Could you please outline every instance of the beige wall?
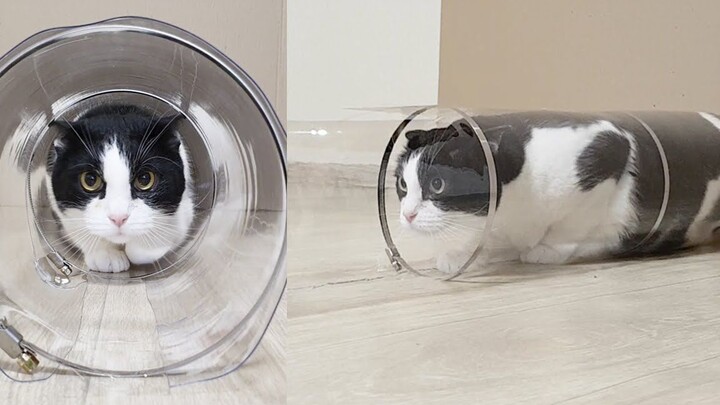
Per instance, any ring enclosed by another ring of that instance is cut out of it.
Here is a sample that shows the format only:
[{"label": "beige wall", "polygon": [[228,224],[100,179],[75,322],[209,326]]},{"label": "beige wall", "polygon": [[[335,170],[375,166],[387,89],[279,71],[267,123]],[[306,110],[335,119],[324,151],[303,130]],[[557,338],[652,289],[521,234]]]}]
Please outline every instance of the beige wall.
[{"label": "beige wall", "polygon": [[720,2],[713,0],[672,1],[668,0],[538,1],[443,0],[442,13],[439,102],[443,105],[505,109],[651,109],[720,110]]},{"label": "beige wall", "polygon": [[288,121],[334,121],[350,119],[374,119],[376,115],[359,113],[353,108],[385,107],[432,104],[437,103],[441,0],[291,0],[289,5],[288,40]]},{"label": "beige wall", "polygon": [[27,37],[41,30],[59,26],[89,23],[108,18],[126,15],[132,15],[156,18],[176,25],[198,35],[224,52],[246,70],[257,82],[273,103],[278,113],[284,121],[286,105],[285,87],[285,0],[216,0],[212,1],[192,0],[132,0],[110,1],[68,0],[4,1],[0,15],[0,54],[5,52]]}]

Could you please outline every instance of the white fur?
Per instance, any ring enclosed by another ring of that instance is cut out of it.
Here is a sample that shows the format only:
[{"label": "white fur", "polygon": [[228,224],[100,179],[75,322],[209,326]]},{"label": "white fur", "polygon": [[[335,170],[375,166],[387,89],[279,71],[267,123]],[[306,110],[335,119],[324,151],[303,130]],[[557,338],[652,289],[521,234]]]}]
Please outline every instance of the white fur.
[{"label": "white fur", "polygon": [[720,130],[720,119],[713,115],[705,112],[700,112],[699,115],[708,121]]},{"label": "white fur", "polygon": [[[540,263],[560,263],[597,256],[616,248],[621,240],[623,229],[636,221],[633,197],[635,181],[628,173],[635,161],[636,149],[634,139],[606,121],[599,121],[589,126],[534,129],[526,148],[525,163],[518,177],[503,187],[502,199],[493,220],[490,240],[486,240],[482,262],[494,261],[492,255],[500,251],[505,258],[520,258],[523,262]],[[583,191],[578,187],[577,158],[600,132],[611,131],[626,137],[631,143],[630,163],[620,180],[609,179],[588,191]],[[463,221],[466,229],[474,229],[476,234],[484,229],[485,217],[441,211],[430,201],[422,201],[417,172],[418,155],[412,155],[405,167],[403,175],[407,185],[407,194],[401,202],[401,224],[418,231],[437,232],[447,225]],[[447,272],[454,272],[465,262],[477,244],[455,252],[439,254],[437,262],[438,269]],[[410,224],[405,218],[405,214],[417,210],[417,218]],[[477,235],[469,240],[478,240]],[[454,219],[446,220],[450,215]]]},{"label": "white fur", "polygon": [[[62,213],[55,199],[49,174],[46,180],[51,207],[61,220],[67,239],[83,252],[86,264],[89,269],[104,272],[121,272],[129,269],[130,264],[146,264],[156,261],[182,242],[186,236],[193,219],[194,213],[189,162],[185,147],[181,145],[180,153],[183,164],[186,181],[186,187],[179,206],[174,214],[167,215],[152,208],[140,199],[133,199],[131,193],[132,180],[128,163],[119,150],[115,143],[107,145],[101,156],[103,178],[106,184],[106,191],[103,200],[98,197],[91,200],[84,209],[67,209]],[[111,221],[111,217],[127,217],[127,221],[119,227]]]},{"label": "white fur", "polygon": [[713,234],[714,230],[720,227],[720,222],[716,221],[710,221],[708,217],[712,212],[713,208],[717,205],[720,198],[720,177],[709,181],[700,209],[693,222],[688,229],[687,238],[689,245],[697,245],[705,242],[713,238]]},{"label": "white fur", "polygon": [[[710,220],[709,216],[714,208],[720,200],[720,177],[708,182],[702,203],[699,211],[689,228],[686,236],[688,241],[688,245],[697,245],[713,239],[714,235],[714,231],[720,227],[720,222]],[[699,115],[708,121],[720,131],[720,119],[713,115],[708,113],[700,112]]]},{"label": "white fur", "polygon": [[632,192],[634,188],[634,178],[628,174],[628,169],[618,182],[611,178],[588,191],[583,191],[577,186],[579,179],[576,166],[577,158],[599,133],[609,130],[627,137],[631,145],[630,165],[635,160],[634,140],[607,121],[601,121],[595,124],[582,127],[538,128],[533,131],[531,140],[527,143],[525,164],[517,179],[504,186],[502,201],[495,217],[493,226],[496,233],[502,234],[511,245],[518,250],[522,261],[536,263],[562,263],[576,259],[592,257],[616,248],[621,239],[623,229],[636,221]]},{"label": "white fur", "polygon": [[417,173],[418,161],[421,154],[413,154],[404,169],[404,177],[407,184],[407,193],[401,202],[401,211],[400,220],[403,225],[411,226],[406,217],[408,215],[417,214],[412,223],[413,229],[426,232],[434,232],[440,230],[443,225],[443,218],[444,212],[436,207],[431,201],[423,200],[421,187]]}]

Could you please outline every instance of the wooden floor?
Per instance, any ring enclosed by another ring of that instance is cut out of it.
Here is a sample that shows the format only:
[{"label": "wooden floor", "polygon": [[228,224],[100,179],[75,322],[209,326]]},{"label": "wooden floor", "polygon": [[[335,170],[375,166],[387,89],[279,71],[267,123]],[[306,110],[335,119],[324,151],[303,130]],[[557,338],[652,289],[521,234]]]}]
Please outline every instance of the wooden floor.
[{"label": "wooden floor", "polygon": [[171,387],[166,378],[151,378],[113,379],[109,378],[80,376],[70,373],[59,373],[43,381],[27,383],[17,383],[0,374],[0,403],[16,405],[33,404],[120,404],[124,405],[131,404],[173,405],[180,404],[280,404],[285,403],[286,394],[285,367],[285,322],[286,300],[283,300],[260,347],[246,366],[223,377],[213,380]]},{"label": "wooden floor", "polygon": [[[6,229],[16,229],[17,235],[0,234],[0,255],[3,259],[3,281],[0,286],[17,307],[30,311],[40,320],[51,323],[60,335],[47,335],[46,329],[26,324],[13,324],[30,341],[45,349],[52,347],[55,354],[62,353],[62,338],[69,336],[75,340],[68,342],[67,358],[80,364],[123,370],[135,370],[156,367],[185,358],[201,349],[206,340],[225,335],[201,336],[213,329],[219,334],[227,330],[221,319],[237,319],[217,316],[220,310],[241,311],[237,300],[231,301],[224,299],[229,293],[244,300],[258,291],[243,291],[237,286],[260,287],[245,279],[261,279],[258,273],[246,274],[254,267],[229,264],[212,266],[214,272],[206,277],[188,271],[174,273],[161,283],[90,281],[73,290],[58,290],[42,283],[32,268],[31,253],[27,241],[19,236],[26,227],[23,208],[19,211],[2,206],[0,218]],[[286,317],[287,299],[283,298],[266,334],[259,347],[244,366],[222,377],[214,378],[219,372],[202,370],[198,377],[209,381],[178,385],[176,380],[165,377],[114,378],[81,376],[66,368],[60,368],[53,375],[41,368],[33,378],[44,378],[40,381],[18,383],[0,374],[0,404],[195,404],[284,404],[286,398],[285,353]],[[13,361],[0,351],[0,367],[7,371],[17,369]],[[226,351],[223,358],[231,365],[238,358]],[[258,237],[258,242],[271,249],[273,245]],[[26,374],[10,373],[23,380],[29,379]],[[41,357],[41,367],[53,364]],[[14,322],[23,322],[27,318],[15,316]],[[231,286],[231,291],[217,287],[224,285]],[[219,242],[214,245],[217,252],[221,251]],[[240,252],[236,260],[245,260]],[[168,329],[174,332],[168,341]]]},{"label": "wooden floor", "polygon": [[[61,373],[39,383],[15,383],[0,375],[0,404],[71,403],[75,404],[276,403],[284,402],[286,383],[289,404],[416,403],[522,403],[541,404],[564,403],[716,403],[720,393],[720,265],[720,253],[700,252],[673,258],[553,267],[513,266],[499,267],[488,275],[466,278],[461,282],[441,282],[389,269],[375,211],[375,190],[369,187],[336,187],[293,183],[291,176],[289,224],[288,361],[285,365],[284,302],[260,348],[247,366],[221,379],[170,388],[166,378],[117,379],[85,377]],[[105,308],[87,312],[102,319]],[[115,311],[132,311],[129,306],[115,306]],[[7,238],[1,246],[14,249]]]},{"label": "wooden floor", "polygon": [[488,275],[467,278],[462,282],[444,282],[389,270],[376,214],[375,191],[369,187],[309,186],[302,176],[294,176],[291,167],[289,226],[289,265],[288,402],[292,404],[325,404],[410,403],[557,404],[718,403],[720,390],[720,253],[697,253],[673,258],[552,267],[510,265],[498,268]]}]

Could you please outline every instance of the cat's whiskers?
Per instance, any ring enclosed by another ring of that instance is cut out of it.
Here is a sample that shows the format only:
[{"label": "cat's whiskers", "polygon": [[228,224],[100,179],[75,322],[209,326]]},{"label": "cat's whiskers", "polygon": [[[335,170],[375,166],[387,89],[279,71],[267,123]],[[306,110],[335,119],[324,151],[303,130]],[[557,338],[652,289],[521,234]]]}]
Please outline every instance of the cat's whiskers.
[{"label": "cat's whiskers", "polygon": [[475,233],[482,232],[482,229],[472,226],[466,224],[461,222],[455,222],[448,220],[444,221],[442,226],[450,228],[468,233]]},{"label": "cat's whiskers", "polygon": [[89,232],[85,229],[80,228],[82,229],[75,230],[71,232],[65,234],[61,232],[57,232],[63,236],[61,236],[52,240],[48,241],[51,245],[57,242],[70,241],[75,238],[78,238],[85,235],[85,234]]},{"label": "cat's whiskers", "polygon": [[444,242],[448,242],[448,243],[452,241],[451,239],[452,235],[449,233],[447,229],[442,229],[433,234],[434,236],[435,234],[435,239],[438,239]]},{"label": "cat's whiskers", "polygon": [[[93,249],[96,244],[99,237],[92,235],[89,231],[84,234],[78,238],[72,241],[73,244],[78,245],[83,245],[91,247],[86,251],[91,251],[92,247]],[[75,252],[70,254],[67,258],[71,263],[78,259],[78,262],[83,252],[79,249]]]},{"label": "cat's whiskers", "polygon": [[[148,144],[141,148],[137,155],[137,160],[141,160],[145,158],[145,154],[161,139],[161,135],[172,125],[172,120],[166,124],[160,131]],[[152,133],[157,125],[164,117],[163,115],[154,125],[150,132]],[[179,112],[176,117],[180,116]]]},{"label": "cat's whiskers", "polygon": [[181,169],[183,169],[181,165],[174,161],[168,158],[160,156],[154,156],[147,159],[140,163],[140,167],[141,166],[152,160],[157,159],[159,159],[167,161],[175,165]]},{"label": "cat's whiskers", "polygon": [[455,238],[457,238],[461,236],[457,230],[451,227],[448,226],[440,228],[437,232],[437,233]]},{"label": "cat's whiskers", "polygon": [[91,156],[97,160],[99,160],[99,158],[94,148],[90,148],[83,138],[82,137],[74,127],[67,119],[63,118],[62,118],[65,123],[69,126],[80,141],[83,145],[86,150]]},{"label": "cat's whiskers", "polygon": [[209,193],[208,191],[202,198],[195,203],[194,202],[193,208],[200,208],[200,204],[204,202],[206,198],[210,197],[211,195],[210,191]]},{"label": "cat's whiskers", "polygon": [[141,234],[140,237],[142,241],[146,248],[152,248],[157,247],[157,245],[153,243],[153,242],[149,237],[147,234]]},{"label": "cat's whiskers", "polygon": [[171,239],[176,239],[178,235],[176,229],[177,228],[168,228],[154,227],[156,228],[151,228],[147,233],[149,234],[158,233]]},{"label": "cat's whiskers", "polygon": [[474,224],[479,220],[475,219],[480,217],[478,216],[473,218],[471,214],[456,214],[454,215],[445,215],[442,221],[445,222],[458,224],[467,226],[471,228],[475,228]]},{"label": "cat's whiskers", "polygon": [[[441,151],[445,145],[444,143],[451,138],[452,132],[450,132],[450,127],[446,127],[440,136],[438,142],[430,146],[429,147],[432,153],[434,151],[429,160],[429,165],[432,165],[435,159]],[[450,136],[446,136],[447,133]]]},{"label": "cat's whiskers", "polygon": [[79,263],[82,256],[82,251],[81,253],[80,249],[75,249],[77,250],[71,251],[71,253],[65,257],[66,261],[72,264]]},{"label": "cat's whiskers", "polygon": [[[82,218],[65,218],[61,220],[63,221],[61,222],[74,222],[83,221],[86,219]],[[44,222],[57,223],[58,221],[54,219],[47,219],[40,218],[36,219],[36,222]]]},{"label": "cat's whiskers", "polygon": [[166,233],[166,234],[161,233],[158,229],[152,229],[146,234],[148,237],[152,237],[163,242],[163,244],[169,245],[173,244],[173,241],[168,238],[172,236]]},{"label": "cat's whiskers", "polygon": [[71,236],[84,232],[88,232],[88,230],[84,227],[82,227],[68,232],[65,230],[60,230],[57,232],[55,233],[61,233],[67,236]]},{"label": "cat's whiskers", "polygon": [[89,251],[94,251],[101,240],[101,238],[95,235],[90,235],[94,238],[92,240],[91,238],[90,247],[86,250]]},{"label": "cat's whiskers", "polygon": [[154,130],[157,124],[166,116],[164,112],[156,121],[155,116],[158,110],[157,111],[158,103],[156,105],[150,120],[150,123],[147,127],[145,132],[142,137],[138,147],[138,150],[133,159],[132,165],[135,167],[139,159],[141,159],[144,157],[145,149],[145,143],[150,135]]}]

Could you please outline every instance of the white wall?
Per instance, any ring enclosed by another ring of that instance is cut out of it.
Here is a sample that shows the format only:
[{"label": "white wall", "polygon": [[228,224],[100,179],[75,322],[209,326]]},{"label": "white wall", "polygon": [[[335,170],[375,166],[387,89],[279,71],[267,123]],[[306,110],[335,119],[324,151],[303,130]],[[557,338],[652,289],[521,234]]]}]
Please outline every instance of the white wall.
[{"label": "white wall", "polygon": [[436,104],[438,95],[441,0],[290,0],[288,4],[287,69],[288,121],[334,121],[361,115],[346,108],[383,107]]}]

